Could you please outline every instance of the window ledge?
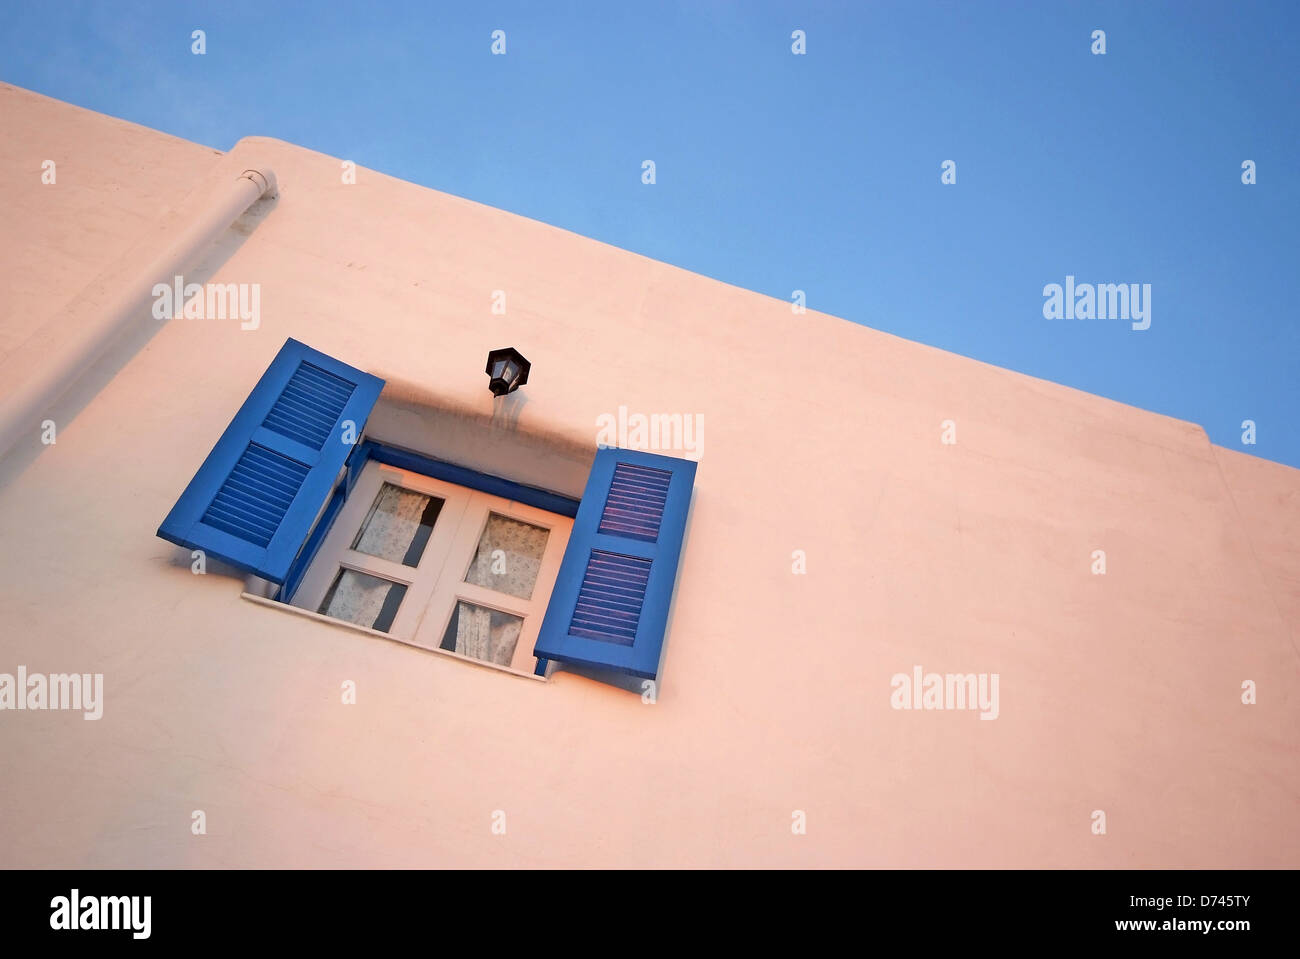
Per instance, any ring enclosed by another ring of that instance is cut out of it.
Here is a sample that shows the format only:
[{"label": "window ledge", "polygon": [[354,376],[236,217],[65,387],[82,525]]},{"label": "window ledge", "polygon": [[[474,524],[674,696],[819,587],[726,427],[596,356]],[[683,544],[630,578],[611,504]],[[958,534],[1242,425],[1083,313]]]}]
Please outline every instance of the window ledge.
[{"label": "window ledge", "polygon": [[241,594],[241,598],[254,603],[320,622],[327,625],[360,633],[470,664],[538,682],[547,682],[547,678],[446,650],[420,645],[380,631],[361,626],[267,598],[245,590]]}]

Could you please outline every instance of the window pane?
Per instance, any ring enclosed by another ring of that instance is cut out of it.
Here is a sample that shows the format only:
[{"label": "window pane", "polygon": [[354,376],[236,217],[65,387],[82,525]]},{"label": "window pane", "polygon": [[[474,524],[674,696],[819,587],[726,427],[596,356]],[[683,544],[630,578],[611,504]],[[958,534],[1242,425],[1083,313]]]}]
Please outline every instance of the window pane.
[{"label": "window pane", "polygon": [[362,525],[352,546],[354,550],[412,567],[418,566],[444,500],[408,490],[389,483],[384,483]]},{"label": "window pane", "polygon": [[458,600],[440,648],[485,661],[507,666],[511,663],[523,623],[521,617]]},{"label": "window pane", "polygon": [[525,599],[531,598],[549,534],[549,530],[491,512],[466,578],[466,582]]},{"label": "window pane", "polygon": [[336,618],[384,632],[388,632],[406,591],[406,586],[378,577],[348,569],[342,569],[328,591],[318,612]]}]

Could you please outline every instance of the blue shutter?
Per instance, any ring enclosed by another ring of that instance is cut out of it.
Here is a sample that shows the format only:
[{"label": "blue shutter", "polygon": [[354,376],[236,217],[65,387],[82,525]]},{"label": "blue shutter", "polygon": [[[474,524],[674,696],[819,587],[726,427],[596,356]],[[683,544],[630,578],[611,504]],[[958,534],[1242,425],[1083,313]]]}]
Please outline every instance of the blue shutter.
[{"label": "blue shutter", "polygon": [[614,670],[645,678],[656,679],[697,466],[695,462],[656,454],[611,448],[598,450],[533,652],[537,657]]},{"label": "blue shutter", "polygon": [[[384,381],[348,366],[293,339],[288,339],[157,531],[157,536],[187,548],[198,549],[280,585],[307,537],[373,407]],[[356,424],[352,443],[344,442],[346,422]]]}]

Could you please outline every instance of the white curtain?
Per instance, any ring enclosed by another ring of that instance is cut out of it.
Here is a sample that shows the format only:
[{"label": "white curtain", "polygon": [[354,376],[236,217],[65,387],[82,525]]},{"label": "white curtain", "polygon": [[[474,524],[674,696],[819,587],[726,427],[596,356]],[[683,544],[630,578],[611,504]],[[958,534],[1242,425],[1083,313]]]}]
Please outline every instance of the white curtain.
[{"label": "white curtain", "polygon": [[469,583],[525,599],[531,598],[548,538],[549,530],[492,513],[481,537],[475,556],[465,579]]},{"label": "white curtain", "polygon": [[420,526],[420,522],[430,497],[385,483],[381,488],[375,503],[360,532],[352,549],[398,563],[402,562]]},{"label": "white curtain", "polygon": [[458,605],[458,618],[456,642],[456,652],[481,660],[508,666],[512,659],[523,621],[516,616],[498,612],[461,601]]},{"label": "white curtain", "polygon": [[395,585],[390,581],[344,569],[319,612],[329,616],[371,628],[381,612],[390,590]]}]

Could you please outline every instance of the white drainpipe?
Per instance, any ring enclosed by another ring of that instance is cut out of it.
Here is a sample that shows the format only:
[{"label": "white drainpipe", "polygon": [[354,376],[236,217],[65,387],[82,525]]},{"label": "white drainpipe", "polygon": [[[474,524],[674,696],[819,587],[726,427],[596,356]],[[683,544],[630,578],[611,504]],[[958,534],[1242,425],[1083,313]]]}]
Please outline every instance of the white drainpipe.
[{"label": "white drainpipe", "polygon": [[162,250],[127,282],[121,285],[78,333],[69,337],[66,315],[56,315],[0,363],[0,380],[5,394],[0,399],[0,458],[24,438],[38,443],[49,408],[137,321],[152,314],[153,288],[158,282],[171,286],[174,278],[199,259],[199,255],[260,197],[276,195],[277,184],[274,171],[267,168],[245,171],[217,196],[192,222],[166,241]]}]

